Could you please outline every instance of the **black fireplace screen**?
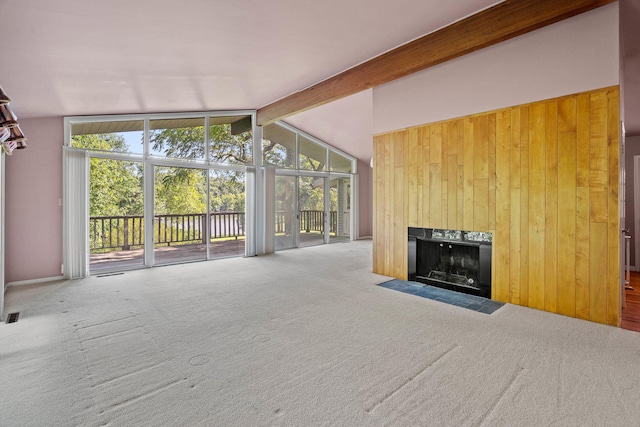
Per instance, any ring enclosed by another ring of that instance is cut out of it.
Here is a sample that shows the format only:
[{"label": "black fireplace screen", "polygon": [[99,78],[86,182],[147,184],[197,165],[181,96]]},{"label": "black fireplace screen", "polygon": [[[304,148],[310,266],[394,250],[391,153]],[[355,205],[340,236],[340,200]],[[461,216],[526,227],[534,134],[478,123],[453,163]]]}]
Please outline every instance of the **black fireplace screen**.
[{"label": "black fireplace screen", "polygon": [[474,295],[491,298],[491,235],[487,233],[480,233],[450,230],[439,230],[416,228],[409,228],[409,260],[408,271],[410,280]]}]

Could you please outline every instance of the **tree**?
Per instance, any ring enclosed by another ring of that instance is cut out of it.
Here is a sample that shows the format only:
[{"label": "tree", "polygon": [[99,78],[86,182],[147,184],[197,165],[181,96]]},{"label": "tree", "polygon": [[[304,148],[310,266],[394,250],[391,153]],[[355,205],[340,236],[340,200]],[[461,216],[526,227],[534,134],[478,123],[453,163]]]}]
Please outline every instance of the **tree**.
[{"label": "tree", "polygon": [[156,167],[155,176],[155,214],[159,215],[168,214],[185,214],[202,213],[206,212],[206,171],[199,169],[180,168],[170,167]]},{"label": "tree", "polygon": [[[143,215],[142,176],[142,167],[139,163],[120,160],[92,158],[90,162],[90,216],[106,216]],[[93,134],[89,135],[77,135],[72,137],[72,146],[79,148],[108,151],[126,151],[126,144],[124,138],[117,134]]]},{"label": "tree", "polygon": [[[204,142],[204,126],[183,128],[175,128],[152,131],[150,137],[153,151],[164,153],[168,157],[191,159],[205,159]],[[233,135],[229,124],[210,125],[210,145],[209,150],[210,160],[220,163],[243,164],[252,164],[253,147],[252,133],[248,131]]]},{"label": "tree", "polygon": [[[206,194],[205,189],[206,179],[199,170],[186,168],[166,168],[161,181],[163,191],[156,192],[156,197],[164,197],[164,209],[168,209],[169,204],[177,208],[177,199],[181,191],[183,197],[192,200],[186,200],[180,205],[182,209],[193,209],[200,205],[203,213],[206,208],[206,199],[202,200],[200,204],[195,203],[196,194],[194,188],[200,194]],[[191,159],[204,159],[204,126],[197,127],[165,129],[151,132],[150,141],[154,151],[163,152],[166,156]],[[212,161],[220,163],[243,164],[252,164],[252,134],[249,130],[236,135],[232,134],[230,124],[210,125],[210,141],[209,154]],[[212,171],[210,178],[210,207],[212,211],[244,211],[244,173],[235,171]],[[160,207],[156,202],[156,209]]]}]

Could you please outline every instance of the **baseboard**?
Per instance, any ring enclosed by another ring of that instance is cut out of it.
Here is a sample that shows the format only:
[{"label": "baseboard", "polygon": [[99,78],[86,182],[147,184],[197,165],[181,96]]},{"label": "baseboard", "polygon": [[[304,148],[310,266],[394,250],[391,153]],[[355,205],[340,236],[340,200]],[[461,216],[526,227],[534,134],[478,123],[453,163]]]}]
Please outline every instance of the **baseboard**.
[{"label": "baseboard", "polygon": [[6,284],[6,288],[15,286],[19,286],[35,284],[50,282],[55,281],[64,280],[64,276],[61,275],[59,276],[44,278],[34,279],[19,281],[9,282]]}]

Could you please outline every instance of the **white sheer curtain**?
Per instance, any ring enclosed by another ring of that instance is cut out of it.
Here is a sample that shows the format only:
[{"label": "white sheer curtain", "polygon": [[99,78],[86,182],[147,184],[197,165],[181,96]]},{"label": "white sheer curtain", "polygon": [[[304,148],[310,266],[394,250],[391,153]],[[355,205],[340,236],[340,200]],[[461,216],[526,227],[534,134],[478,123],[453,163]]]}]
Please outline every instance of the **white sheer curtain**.
[{"label": "white sheer curtain", "polygon": [[256,167],[246,167],[245,172],[245,256],[254,256],[257,254],[256,245],[256,194],[255,190],[256,178]]},{"label": "white sheer curtain", "polygon": [[264,225],[264,253],[273,253],[275,250],[275,184],[276,170],[272,167],[266,167],[264,170],[264,216],[265,220]]},{"label": "white sheer curtain", "polygon": [[89,276],[89,229],[88,225],[89,213],[89,156],[87,151],[65,147],[63,152],[64,170],[63,194],[64,200],[63,214],[64,218],[64,247],[63,251],[64,277],[68,279],[75,279]]}]

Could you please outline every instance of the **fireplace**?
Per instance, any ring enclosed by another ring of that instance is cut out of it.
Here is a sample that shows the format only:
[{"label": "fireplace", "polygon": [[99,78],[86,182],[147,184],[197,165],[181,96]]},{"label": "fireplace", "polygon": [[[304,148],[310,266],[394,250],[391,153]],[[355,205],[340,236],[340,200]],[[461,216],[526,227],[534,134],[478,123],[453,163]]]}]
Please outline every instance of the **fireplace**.
[{"label": "fireplace", "polygon": [[456,230],[431,229],[410,227],[408,231],[408,276],[409,280],[423,283],[464,293],[491,298],[491,259],[492,237],[491,233]]}]

